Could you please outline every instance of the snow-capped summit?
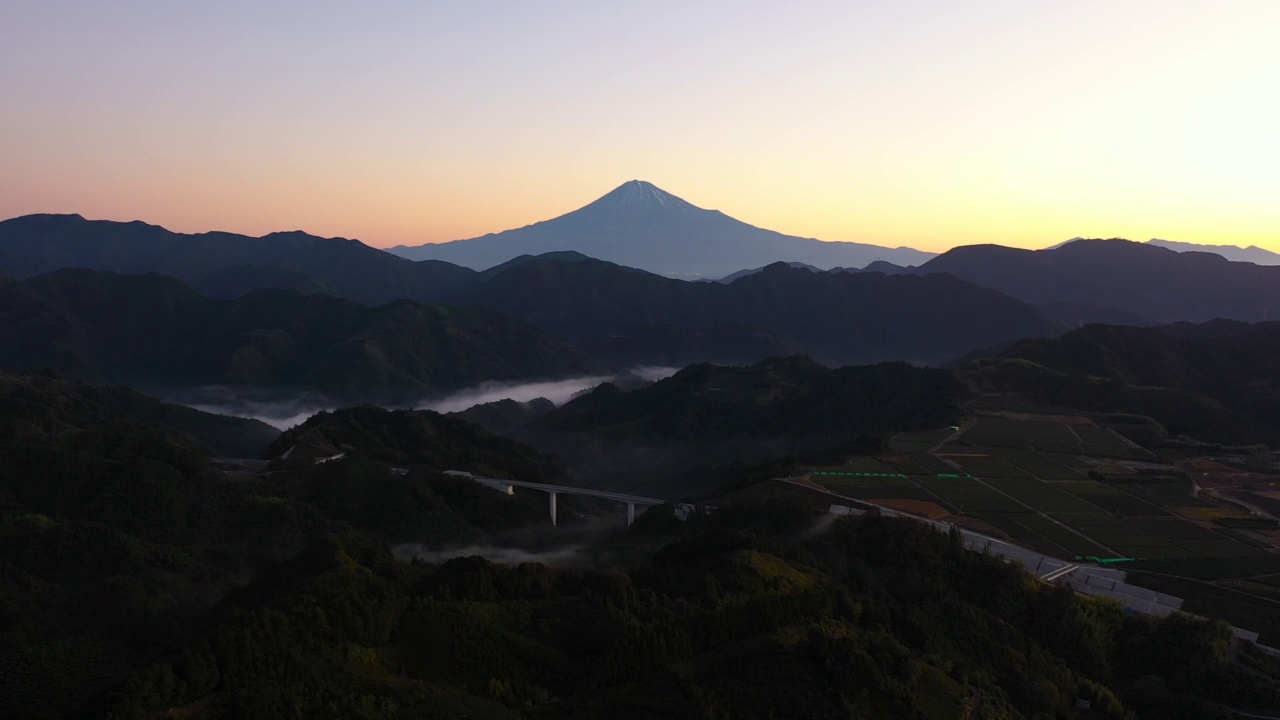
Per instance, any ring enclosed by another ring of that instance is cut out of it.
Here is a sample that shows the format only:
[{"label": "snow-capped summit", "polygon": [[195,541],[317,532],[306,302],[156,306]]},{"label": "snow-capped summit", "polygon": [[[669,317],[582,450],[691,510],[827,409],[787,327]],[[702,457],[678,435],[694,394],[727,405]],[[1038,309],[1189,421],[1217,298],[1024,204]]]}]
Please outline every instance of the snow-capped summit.
[{"label": "snow-capped summit", "polygon": [[662,190],[651,183],[641,180],[631,180],[621,185],[592,204],[634,204],[655,203],[662,206],[695,207],[685,201],[673,195]]}]

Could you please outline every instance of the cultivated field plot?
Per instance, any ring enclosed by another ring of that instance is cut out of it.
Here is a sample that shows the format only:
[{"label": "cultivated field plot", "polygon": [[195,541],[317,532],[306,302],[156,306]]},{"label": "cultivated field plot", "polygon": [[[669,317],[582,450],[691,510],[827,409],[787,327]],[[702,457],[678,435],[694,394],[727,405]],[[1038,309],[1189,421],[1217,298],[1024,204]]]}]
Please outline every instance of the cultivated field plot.
[{"label": "cultivated field plot", "polygon": [[968,514],[1030,512],[1023,505],[1001,494],[973,478],[957,477],[922,477],[913,479],[927,490],[934,494],[957,512]]},{"label": "cultivated field plot", "polygon": [[1145,518],[1130,518],[1131,522],[1142,528],[1169,540],[1196,555],[1219,558],[1239,557],[1265,555],[1265,551],[1216,532],[1175,517],[1149,517]]},{"label": "cultivated field plot", "polygon": [[1197,555],[1187,549],[1136,525],[1128,519],[1101,513],[1053,514],[1053,518],[1091,538],[1114,552],[1108,554],[1125,557],[1149,559],[1184,558]]},{"label": "cultivated field plot", "polygon": [[990,446],[985,446],[981,449],[1026,473],[1030,476],[1045,480],[1067,482],[1082,481],[1086,476],[1044,453],[1024,449]]},{"label": "cultivated field plot", "polygon": [[1280,588],[1272,584],[1259,582],[1255,580],[1241,579],[1224,580],[1217,584],[1225,587],[1242,591],[1247,593],[1268,599],[1274,602],[1280,602]]},{"label": "cultivated field plot", "polygon": [[1107,448],[1123,450],[1132,450],[1134,446],[1114,431],[1094,425],[1075,425],[1070,427],[1079,439],[1082,445],[1091,448]]},{"label": "cultivated field plot", "polygon": [[[1174,470],[1149,464],[1159,459],[1084,417],[1009,414],[977,417],[956,440],[938,445],[952,434],[945,430],[900,437],[894,453],[878,456],[880,463],[909,477],[882,483],[873,478],[837,476],[818,481],[840,484],[838,492],[867,499],[884,498],[931,499],[958,513],[995,527],[1020,544],[1059,558],[1133,558],[1123,566],[1181,577],[1233,583],[1234,589],[1263,597],[1280,596],[1280,555],[1271,554],[1257,536],[1209,525],[1227,510],[1192,496],[1192,481],[1167,477]],[[1095,470],[1120,482],[1100,481],[1089,474]]]},{"label": "cultivated field plot", "polygon": [[930,502],[936,502],[936,497],[919,487],[897,487],[870,485],[822,485],[834,493],[851,499],[871,501],[908,500]]},{"label": "cultivated field plot", "polygon": [[1106,557],[1114,554],[1045,516],[1028,513],[1019,514],[1003,513],[983,514],[978,518],[1003,531],[1017,542],[1033,549],[1051,556],[1066,559],[1091,556]]},{"label": "cultivated field plot", "polygon": [[1134,446],[1116,433],[1078,418],[1069,423],[1040,420],[1021,420],[1004,417],[981,417],[965,431],[959,440],[967,444],[985,447],[1001,447],[1073,455],[1080,455],[1142,460],[1155,459],[1148,452]]},{"label": "cultivated field plot", "polygon": [[1078,443],[1079,439],[1069,426],[1063,423],[1019,420],[998,417],[979,417],[973,425],[967,428],[960,439],[969,444],[1020,447],[1030,447],[1030,443],[1037,441],[1046,442]]},{"label": "cultivated field plot", "polygon": [[1140,498],[1146,499],[1156,505],[1163,507],[1196,507],[1209,508],[1213,506],[1209,503],[1192,496],[1192,484],[1189,479],[1175,482],[1147,483],[1117,483],[1109,485]]},{"label": "cultivated field plot", "polygon": [[1193,579],[1137,572],[1129,572],[1128,581],[1138,585],[1184,598],[1183,610],[1211,617],[1221,617],[1238,626],[1259,632],[1261,644],[1273,645],[1280,644],[1280,614],[1276,603],[1232,588],[1215,586]]},{"label": "cultivated field plot", "polygon": [[[1280,574],[1272,574],[1270,575],[1257,576],[1253,578],[1254,581],[1272,586],[1280,589]],[[1278,562],[1276,566],[1280,567],[1280,562]]]},{"label": "cultivated field plot", "polygon": [[1085,473],[1092,468],[1094,464],[1077,454],[1071,453],[1046,452],[1041,452],[1041,454],[1062,464],[1067,467]]},{"label": "cultivated field plot", "polygon": [[896,498],[901,499],[933,501],[934,497],[906,478],[894,473],[886,473],[882,474],[826,471],[811,472],[810,478],[813,482],[846,497],[871,500]]},{"label": "cultivated field plot", "polygon": [[835,466],[825,466],[816,468],[814,472],[833,473],[837,474],[860,473],[902,474],[895,468],[871,456],[856,455],[848,457],[842,464]]},{"label": "cultivated field plot", "polygon": [[878,460],[894,468],[897,472],[907,475],[913,476],[933,474],[923,466],[913,460],[912,456],[904,454],[896,454],[894,455],[885,455],[877,456]]},{"label": "cultivated field plot", "polygon": [[1028,527],[1021,521],[1034,516],[1030,514],[1018,515],[1006,513],[985,513],[976,516],[981,520],[999,529],[1016,542],[1044,554],[1061,558],[1067,558],[1076,553],[1067,548],[1051,541],[1043,535]]},{"label": "cultivated field plot", "polygon": [[1196,558],[1161,560],[1150,560],[1133,563],[1131,567],[1136,570],[1208,581],[1248,578],[1256,582],[1273,585],[1280,587],[1280,555],[1266,554],[1247,557],[1231,558]]},{"label": "cultivated field plot", "polygon": [[893,453],[925,453],[951,435],[953,431],[948,428],[902,433],[890,439],[887,445],[887,450]]},{"label": "cultivated field plot", "polygon": [[1065,557],[1070,558],[1074,556],[1089,557],[1106,557],[1110,555],[1103,547],[1049,517],[1042,515],[1023,515],[1017,517],[1018,521],[1030,530],[1042,536],[1066,550]]},{"label": "cultivated field plot", "polygon": [[961,472],[951,465],[935,456],[925,453],[914,453],[909,456],[911,461],[925,470],[924,475],[953,475]]},{"label": "cultivated field plot", "polygon": [[1101,508],[1077,496],[1064,490],[1053,484],[1031,479],[1009,480],[990,478],[984,478],[985,482],[994,488],[1014,497],[1041,512],[1056,513],[1097,513]]},{"label": "cultivated field plot", "polygon": [[960,465],[967,474],[977,477],[992,478],[1032,478],[1029,473],[997,457],[987,454],[981,448],[957,448],[953,446],[948,446],[948,453],[938,453],[947,459]]},{"label": "cultivated field plot", "polygon": [[1097,507],[1114,514],[1126,516],[1169,516],[1167,511],[1146,499],[1133,495],[1117,486],[1094,482],[1077,482],[1075,483],[1057,483],[1055,487],[1072,494]]}]

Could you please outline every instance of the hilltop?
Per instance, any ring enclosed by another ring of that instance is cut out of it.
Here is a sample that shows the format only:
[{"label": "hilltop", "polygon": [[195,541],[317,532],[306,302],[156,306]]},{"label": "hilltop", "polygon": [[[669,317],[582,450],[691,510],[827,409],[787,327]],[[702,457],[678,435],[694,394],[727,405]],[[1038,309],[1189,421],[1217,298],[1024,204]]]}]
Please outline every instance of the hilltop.
[{"label": "hilltop", "polygon": [[1119,239],[1075,240],[1053,248],[1035,251],[994,245],[976,245],[957,247],[919,266],[901,271],[914,274],[948,273],[1030,303],[1075,326],[1095,322],[1130,325],[1157,325],[1181,321],[1200,322],[1221,318],[1254,322],[1280,317],[1280,267],[1229,261],[1221,256],[1205,252],[1177,252],[1162,247]]},{"label": "hilltop", "polygon": [[230,299],[253,289],[270,288],[327,293],[375,306],[403,298],[425,302],[436,301],[473,280],[474,271],[437,261],[414,263],[351,239],[319,237],[298,231],[272,233],[258,238],[225,232],[182,234],[139,221],[127,222],[88,220],[79,215],[44,215],[23,216],[0,222],[0,271],[14,278],[32,277],[65,268],[86,268],[128,274],[158,273],[181,279],[207,295]]}]

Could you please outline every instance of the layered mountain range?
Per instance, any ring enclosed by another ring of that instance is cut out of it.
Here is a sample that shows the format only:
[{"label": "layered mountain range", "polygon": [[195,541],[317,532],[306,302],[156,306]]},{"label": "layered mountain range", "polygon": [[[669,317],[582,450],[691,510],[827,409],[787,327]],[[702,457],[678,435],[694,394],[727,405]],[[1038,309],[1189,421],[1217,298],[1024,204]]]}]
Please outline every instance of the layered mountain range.
[{"label": "layered mountain range", "polygon": [[399,301],[370,308],[350,300],[287,290],[260,289],[230,301],[205,297],[175,278],[74,269],[0,283],[0,335],[11,341],[0,346],[0,366],[49,369],[94,382],[125,383],[159,389],[217,385],[296,391],[314,390],[338,400],[410,403],[430,395],[485,382],[571,377],[652,364],[682,365],[707,359],[742,362],[803,351],[833,365],[904,358],[922,364],[941,362],[978,347],[1061,333],[1062,323],[1026,304],[948,276],[914,277],[833,274],[818,276],[781,265],[731,285],[683,282],[594,260],[560,258],[518,262],[483,280],[451,305]]},{"label": "layered mountain range", "polygon": [[1072,325],[1094,322],[1131,325],[1154,325],[1181,321],[1202,322],[1219,318],[1254,322],[1280,317],[1280,267],[1230,261],[1217,254],[1204,252],[1178,252],[1150,244],[1115,239],[1107,240],[1077,240],[1051,249],[1029,250],[993,245],[959,246],[915,268],[893,268],[884,263],[868,269],[881,272],[922,275],[945,273],[991,288],[1044,309]]},{"label": "layered mountain range", "polygon": [[215,300],[200,294],[181,281],[156,274],[131,275],[80,269],[68,269],[0,286],[0,367],[47,368],[93,383],[121,383],[162,390],[214,385],[320,392],[337,400],[411,403],[426,396],[486,381],[581,375],[592,371],[593,363],[578,348],[520,320],[482,308],[430,305],[401,301],[370,308],[350,300],[283,290],[258,290],[234,300]]},{"label": "layered mountain range", "polygon": [[1280,254],[1252,245],[1245,247],[1234,245],[1213,245],[1190,243],[1152,238],[1147,244],[1165,248],[1179,252],[1204,252],[1217,254],[1231,261],[1254,263],[1260,265],[1280,265]]},{"label": "layered mountain range", "polygon": [[[808,240],[762,231],[634,180],[575,213],[507,233],[433,247],[460,253],[486,247],[505,261],[481,271],[439,260],[412,261],[352,240],[288,232],[255,238],[220,232],[187,235],[139,222],[90,221],[76,215],[33,215],[0,222],[0,276],[14,278],[1,288],[0,328],[11,341],[0,350],[0,361],[15,367],[46,367],[95,381],[156,385],[225,384],[322,391],[341,398],[399,400],[486,381],[538,379],[621,370],[634,365],[680,366],[703,361],[737,364],[802,353],[829,365],[899,360],[939,365],[982,348],[1004,348],[1024,338],[1050,338],[1083,323],[1147,325],[1218,319],[1265,321],[1280,311],[1280,268],[1119,240],[1078,240],[1038,252],[983,244],[957,248],[933,258],[918,253],[898,262],[925,259],[918,267],[828,254],[870,247]],[[694,255],[738,271],[718,282],[690,282],[639,269],[645,256],[683,262]],[[623,265],[571,249],[579,242],[599,255],[628,248]]]},{"label": "layered mountain range", "polygon": [[256,238],[225,232],[182,234],[142,222],[89,221],[78,215],[31,215],[0,222],[0,272],[15,277],[29,277],[72,266],[128,274],[160,273],[186,281],[206,295],[223,298],[237,297],[253,289],[272,288],[324,293],[375,305],[403,299],[429,302],[469,283],[475,272],[443,262],[411,262],[351,239],[318,237],[301,232],[279,232]]}]

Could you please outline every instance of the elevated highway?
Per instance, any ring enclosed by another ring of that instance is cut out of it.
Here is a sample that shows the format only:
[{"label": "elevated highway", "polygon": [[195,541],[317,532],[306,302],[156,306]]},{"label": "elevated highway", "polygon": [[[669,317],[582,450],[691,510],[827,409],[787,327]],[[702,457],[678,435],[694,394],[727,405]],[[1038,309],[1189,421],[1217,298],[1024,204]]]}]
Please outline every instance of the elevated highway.
[{"label": "elevated highway", "polygon": [[[560,494],[600,498],[625,504],[627,509],[627,523],[629,527],[634,522],[637,507],[647,508],[668,503],[667,500],[585,488],[538,483],[525,481],[480,477],[464,471],[449,470],[445,474],[457,477],[465,477],[505,494],[513,494],[515,488],[530,489],[548,493],[550,518],[553,525],[557,523],[557,499]],[[677,503],[677,512],[687,514],[695,506]]]}]

